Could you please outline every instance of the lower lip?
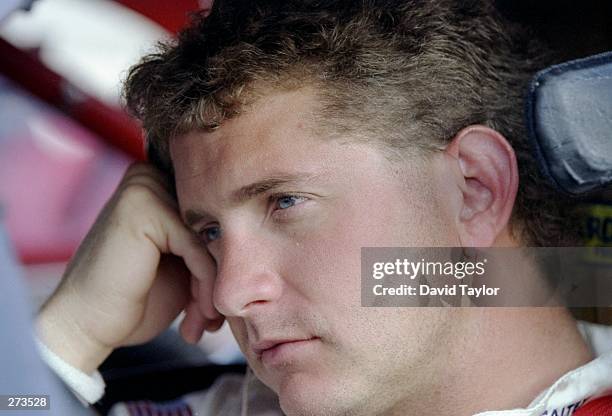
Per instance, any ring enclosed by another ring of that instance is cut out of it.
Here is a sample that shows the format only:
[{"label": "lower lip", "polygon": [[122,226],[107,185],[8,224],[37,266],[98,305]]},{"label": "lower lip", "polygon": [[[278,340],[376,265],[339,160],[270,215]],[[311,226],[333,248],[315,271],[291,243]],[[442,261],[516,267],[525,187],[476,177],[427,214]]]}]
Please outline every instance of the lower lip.
[{"label": "lower lip", "polygon": [[319,340],[318,338],[312,338],[312,339],[289,342],[283,343],[264,351],[261,355],[261,359],[264,364],[268,366],[273,366],[287,363],[287,362],[302,358],[314,347]]}]

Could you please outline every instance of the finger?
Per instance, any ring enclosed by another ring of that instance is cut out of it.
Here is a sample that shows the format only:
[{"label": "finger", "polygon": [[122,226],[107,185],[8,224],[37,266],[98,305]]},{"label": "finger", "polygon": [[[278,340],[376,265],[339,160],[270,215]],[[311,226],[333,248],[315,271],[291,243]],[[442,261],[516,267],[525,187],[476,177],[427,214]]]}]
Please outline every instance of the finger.
[{"label": "finger", "polygon": [[185,310],[185,317],[180,325],[179,330],[184,340],[189,343],[196,344],[201,338],[206,326],[207,322],[200,312],[197,303],[192,301]]},{"label": "finger", "polygon": [[124,192],[131,187],[144,187],[150,192],[176,211],[178,211],[178,203],[168,186],[153,177],[145,175],[133,175],[130,179],[124,182],[119,188],[119,193]]},{"label": "finger", "polygon": [[169,206],[158,201],[162,213],[153,218],[152,227],[146,227],[145,232],[146,237],[154,244],[161,253],[170,253],[183,258],[188,269],[198,282],[199,289],[196,294],[203,316],[209,319],[218,319],[221,315],[214,307],[212,298],[216,269],[214,261],[210,255],[193,233],[185,226],[176,210]]},{"label": "finger", "polygon": [[135,177],[140,176],[149,177],[153,179],[158,183],[162,185],[167,189],[170,189],[172,186],[170,177],[156,168],[153,164],[146,162],[133,162],[127,169],[123,177],[121,182],[124,183],[128,182]]},{"label": "finger", "polygon": [[189,272],[181,258],[167,255],[161,257],[157,276],[147,296],[143,320],[135,332],[125,341],[130,344],[146,342],[170,326],[173,321],[185,307],[191,299],[190,292]]},{"label": "finger", "polygon": [[196,300],[197,301],[199,293],[199,282],[197,278],[192,274],[190,278],[190,284],[191,294],[192,298]]},{"label": "finger", "polygon": [[204,317],[211,320],[217,319],[221,316],[214,306],[212,297],[216,272],[216,267],[212,258],[202,245],[175,215],[173,222],[169,224],[171,228],[168,232],[167,245],[167,249],[171,252],[182,257],[185,263],[197,281],[198,290],[195,297],[198,301],[199,307]]},{"label": "finger", "polygon": [[215,332],[219,330],[225,322],[225,319],[226,318],[222,317],[214,320],[209,320],[207,325],[206,327],[206,331],[211,332]]},{"label": "finger", "polygon": [[151,164],[144,162],[136,162],[129,167],[126,171],[119,186],[119,190],[123,190],[133,185],[140,185],[147,188],[165,202],[176,209],[178,209],[178,203],[174,195],[174,186],[172,178],[160,171]]},{"label": "finger", "polygon": [[225,318],[217,310],[214,305],[213,298],[214,287],[215,277],[198,281],[199,292],[197,296],[198,301],[203,315],[210,320],[216,320]]}]

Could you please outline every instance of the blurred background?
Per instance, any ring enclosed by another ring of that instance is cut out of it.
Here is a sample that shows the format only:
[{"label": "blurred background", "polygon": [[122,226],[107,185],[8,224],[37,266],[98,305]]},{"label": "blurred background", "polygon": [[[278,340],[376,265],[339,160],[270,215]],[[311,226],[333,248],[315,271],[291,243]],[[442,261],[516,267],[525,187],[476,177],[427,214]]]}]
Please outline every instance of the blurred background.
[{"label": "blurred background", "polygon": [[[144,157],[140,126],[125,114],[121,106],[121,85],[128,69],[160,41],[172,38],[189,20],[190,12],[210,9],[212,0],[38,0],[0,0],[0,223],[7,234],[14,257],[31,296],[30,304],[33,314],[59,283],[66,264],[131,162]],[[242,357],[227,327],[215,334],[204,337],[199,348],[184,344],[176,332],[180,316],[171,329],[146,346],[119,350],[110,357],[101,370],[110,387],[109,401],[113,401],[113,391],[122,392],[122,380],[135,381],[135,377],[208,365],[242,363]],[[176,380],[186,378],[182,372]]]},{"label": "blurred background", "polygon": [[[128,69],[161,40],[171,39],[189,20],[190,12],[211,9],[211,0],[0,0],[0,223],[5,229],[16,261],[31,296],[33,314],[59,282],[67,262],[131,161],[144,158],[140,126],[124,113],[121,106],[121,84]],[[205,387],[197,370],[211,364],[238,365],[243,362],[239,351],[226,327],[214,336],[207,335],[199,347],[186,346],[177,336],[176,325],[149,345],[116,351],[101,369],[108,384],[107,404],[121,399],[153,396],[157,399],[170,398],[186,391]],[[527,0],[497,0],[498,5],[509,16],[535,26],[538,32],[559,54],[560,60],[572,59],[612,49],[612,3],[603,1],[574,2],[567,0],[531,2]],[[598,238],[597,244],[612,245],[612,196],[608,193],[599,199],[607,201],[591,219],[605,225],[591,237]],[[612,323],[611,309],[575,310],[576,315],[594,321]],[[164,387],[151,375],[164,373]],[[186,379],[191,386],[182,386]]]},{"label": "blurred background", "polygon": [[0,23],[0,200],[3,207],[3,221],[27,274],[33,277],[53,274],[52,269],[61,270],[92,223],[97,213],[113,190],[126,167],[133,159],[143,159],[140,128],[121,109],[121,84],[128,68],[154,47],[157,41],[170,39],[186,22],[189,13],[207,6],[195,0],[165,1],[39,0],[14,11]]}]

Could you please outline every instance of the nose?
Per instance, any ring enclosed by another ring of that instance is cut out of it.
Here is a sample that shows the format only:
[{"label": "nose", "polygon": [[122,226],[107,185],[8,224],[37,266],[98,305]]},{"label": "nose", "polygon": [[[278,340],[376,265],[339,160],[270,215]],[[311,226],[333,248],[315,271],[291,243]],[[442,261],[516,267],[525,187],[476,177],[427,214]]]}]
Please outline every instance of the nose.
[{"label": "nose", "polygon": [[213,295],[213,301],[217,310],[227,317],[244,317],[257,308],[278,300],[282,292],[283,282],[276,270],[274,255],[274,250],[270,249],[265,243],[259,240],[252,239],[232,242],[226,237],[221,254],[218,258],[217,273]]}]

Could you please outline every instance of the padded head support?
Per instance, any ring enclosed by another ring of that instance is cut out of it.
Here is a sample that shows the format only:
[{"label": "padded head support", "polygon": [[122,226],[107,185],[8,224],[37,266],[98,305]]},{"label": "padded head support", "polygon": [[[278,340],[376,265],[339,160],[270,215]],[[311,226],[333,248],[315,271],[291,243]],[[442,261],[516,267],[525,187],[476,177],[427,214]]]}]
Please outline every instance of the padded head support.
[{"label": "padded head support", "polygon": [[538,73],[531,84],[527,104],[527,121],[530,138],[534,143],[539,164],[543,171],[561,191],[576,195],[592,191],[612,183],[612,51],[602,54],[553,66]]}]

